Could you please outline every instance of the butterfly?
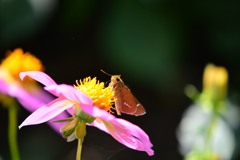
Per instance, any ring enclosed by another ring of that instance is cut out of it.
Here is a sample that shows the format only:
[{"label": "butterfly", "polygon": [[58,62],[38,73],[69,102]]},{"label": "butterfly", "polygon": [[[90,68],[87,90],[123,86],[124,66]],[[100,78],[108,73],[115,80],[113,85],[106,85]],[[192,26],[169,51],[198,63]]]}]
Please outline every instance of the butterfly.
[{"label": "butterfly", "polygon": [[106,74],[111,76],[111,81],[109,84],[110,87],[114,94],[114,99],[116,111],[118,115],[122,115],[120,114],[123,113],[136,116],[144,115],[146,112],[144,107],[143,106],[132,93],[130,90],[124,83],[120,76],[122,75],[110,75],[102,70],[100,70]]}]

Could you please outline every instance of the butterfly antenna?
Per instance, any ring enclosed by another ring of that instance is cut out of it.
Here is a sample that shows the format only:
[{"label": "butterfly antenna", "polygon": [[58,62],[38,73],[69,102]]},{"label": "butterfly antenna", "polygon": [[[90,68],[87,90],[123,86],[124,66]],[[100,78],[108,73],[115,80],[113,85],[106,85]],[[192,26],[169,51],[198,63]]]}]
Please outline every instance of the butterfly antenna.
[{"label": "butterfly antenna", "polygon": [[114,76],[110,74],[101,69],[101,73],[102,72],[107,75],[110,76]]}]

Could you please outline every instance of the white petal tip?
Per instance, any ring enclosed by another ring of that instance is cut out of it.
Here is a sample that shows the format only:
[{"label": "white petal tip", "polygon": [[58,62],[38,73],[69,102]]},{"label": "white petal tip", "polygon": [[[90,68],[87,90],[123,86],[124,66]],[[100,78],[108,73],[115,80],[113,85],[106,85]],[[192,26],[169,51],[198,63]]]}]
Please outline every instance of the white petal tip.
[{"label": "white petal tip", "polygon": [[20,72],[19,76],[22,81],[26,75],[25,72]]}]

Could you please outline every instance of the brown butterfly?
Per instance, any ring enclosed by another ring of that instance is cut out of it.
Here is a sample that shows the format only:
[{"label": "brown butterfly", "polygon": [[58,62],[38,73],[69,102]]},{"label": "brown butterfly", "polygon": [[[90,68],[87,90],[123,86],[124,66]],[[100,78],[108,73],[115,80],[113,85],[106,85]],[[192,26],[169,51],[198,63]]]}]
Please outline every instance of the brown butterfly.
[{"label": "brown butterfly", "polygon": [[120,114],[123,113],[137,116],[144,115],[146,112],[143,106],[132,93],[130,90],[124,83],[120,77],[122,75],[111,75],[101,70],[104,73],[111,76],[111,81],[109,84],[109,85],[112,90],[114,94],[115,107],[118,115],[122,115]]}]

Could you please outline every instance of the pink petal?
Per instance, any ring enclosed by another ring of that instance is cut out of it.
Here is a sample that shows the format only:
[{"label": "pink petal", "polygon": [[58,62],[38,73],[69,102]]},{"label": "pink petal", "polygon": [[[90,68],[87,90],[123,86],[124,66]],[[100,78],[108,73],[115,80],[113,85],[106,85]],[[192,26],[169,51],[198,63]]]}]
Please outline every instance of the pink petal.
[{"label": "pink petal", "polygon": [[65,123],[66,125],[66,122],[55,122],[53,121],[60,120],[64,119],[69,118],[69,114],[65,113],[67,112],[63,112],[61,113],[55,117],[51,119],[51,120],[47,122],[51,127],[52,128],[58,133],[61,134],[60,130]]},{"label": "pink petal", "polygon": [[94,106],[81,105],[81,109],[86,113],[92,116],[93,117],[102,119],[106,121],[110,121],[114,119],[115,119],[117,118],[113,116],[113,115],[106,111]]},{"label": "pink petal", "polygon": [[8,94],[9,87],[7,83],[4,81],[0,79],[0,92],[6,94]]},{"label": "pink petal", "polygon": [[111,124],[112,122],[119,130],[117,132],[120,130],[121,131],[127,130],[132,136],[131,138],[137,138],[139,141],[136,143],[141,144],[135,149],[145,151],[151,156],[155,153],[154,152],[151,148],[153,146],[147,134],[139,127],[138,126],[131,123],[123,119],[116,119],[116,120],[114,123],[112,120]]},{"label": "pink petal", "polygon": [[86,106],[92,105],[92,100],[86,95],[81,92],[75,88],[73,86],[64,84],[59,84],[61,85],[52,85],[45,87],[45,90],[49,91],[49,92],[58,97],[63,97],[67,99],[75,102],[81,104],[79,105],[83,104],[88,105]]},{"label": "pink petal", "polygon": [[0,80],[0,92],[8,95],[13,97],[17,97],[18,95],[24,93],[22,92],[26,92],[20,85],[13,83],[15,84],[9,84],[4,81]]},{"label": "pink petal", "polygon": [[[39,88],[34,89],[29,91],[16,84],[15,83],[10,85],[4,81],[2,80],[0,80],[0,92],[16,98],[17,98],[20,104],[27,110],[31,112],[33,112],[42,106],[53,100],[53,97],[43,90]],[[65,122],[58,123],[54,123],[48,122],[48,123],[50,126],[52,128],[57,132],[60,134],[60,129],[64,123]],[[50,120],[56,120],[68,118],[69,116],[70,115],[65,112],[64,112],[52,119]]]},{"label": "pink petal", "polygon": [[18,100],[22,105],[22,106],[30,112],[33,112],[39,108],[45,105],[49,102],[52,100],[50,100],[47,102],[42,101],[42,100],[37,97],[36,97],[30,93],[25,91],[26,90],[19,90],[18,95],[16,95],[16,97]]},{"label": "pink petal", "polygon": [[19,127],[20,129],[22,126],[38,124],[43,123],[55,117],[67,109],[72,107],[76,104],[70,102],[70,101],[62,99],[63,98],[58,98],[56,99],[45,106],[42,107],[38,109],[34,112],[27,118],[24,121]]},{"label": "pink petal", "polygon": [[[109,122],[104,121],[100,119],[96,120],[91,124],[90,125],[94,126],[104,131],[109,134],[113,137],[119,142],[126,146],[135,150],[144,151],[146,151],[150,157],[151,156],[154,155],[154,151],[151,149],[152,145],[146,133],[137,126],[133,124],[122,119],[117,119],[113,121]],[[123,120],[124,121],[123,124],[121,124]]]},{"label": "pink petal", "polygon": [[110,134],[118,141],[128,147],[137,150],[142,151],[146,151],[150,156],[154,154],[153,150],[151,149],[152,145],[147,134],[140,128],[137,126],[127,121],[122,119],[118,119],[106,111],[100,109],[96,107],[85,106],[81,106],[82,110],[88,114],[96,118],[97,118],[91,125],[96,127],[104,131],[109,134]]},{"label": "pink petal", "polygon": [[[48,102],[45,102],[40,99],[39,98],[34,96],[33,93],[30,92],[20,86],[21,85],[13,84],[9,85],[4,82],[5,81],[0,81],[0,92],[1,92],[10,96],[17,98],[18,100],[24,108],[31,112],[35,111],[37,109],[42,106],[51,101],[50,98]],[[44,94],[44,92],[41,93]],[[45,94],[47,94],[46,91]]]},{"label": "pink petal", "polygon": [[46,86],[50,85],[54,85],[55,84],[56,86],[56,82],[50,77],[46,74],[42,72],[38,71],[29,71],[25,72],[21,72],[20,74],[20,78],[23,80],[25,76],[28,76],[32,78]]},{"label": "pink petal", "polygon": [[[49,102],[51,102],[53,99],[53,97],[48,97],[51,96],[46,94],[48,93],[42,92],[38,93],[38,96],[35,96],[37,95],[26,92],[23,92],[17,97],[19,102],[21,103],[24,108],[31,112],[33,112],[37,110],[39,108],[43,106]],[[48,123],[50,126],[52,128],[57,132],[60,134],[60,128],[66,123],[62,122],[60,123],[56,122],[52,123],[53,122],[48,122]],[[58,115],[52,119],[50,120],[52,121],[56,120],[65,119],[69,117],[69,114],[65,113],[67,112],[62,112],[62,113]]]}]

